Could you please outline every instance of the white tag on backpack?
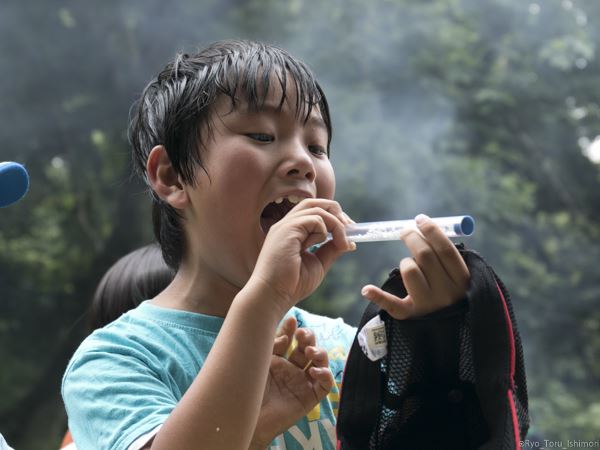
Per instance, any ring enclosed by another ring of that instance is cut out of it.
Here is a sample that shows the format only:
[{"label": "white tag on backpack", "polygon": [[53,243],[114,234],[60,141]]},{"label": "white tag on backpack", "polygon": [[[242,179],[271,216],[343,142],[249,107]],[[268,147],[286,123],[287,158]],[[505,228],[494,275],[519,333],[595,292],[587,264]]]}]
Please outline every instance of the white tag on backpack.
[{"label": "white tag on backpack", "polygon": [[378,314],[368,321],[360,331],[357,336],[358,341],[361,348],[365,355],[372,361],[376,361],[384,357],[387,353],[387,340],[385,328],[385,324]]}]

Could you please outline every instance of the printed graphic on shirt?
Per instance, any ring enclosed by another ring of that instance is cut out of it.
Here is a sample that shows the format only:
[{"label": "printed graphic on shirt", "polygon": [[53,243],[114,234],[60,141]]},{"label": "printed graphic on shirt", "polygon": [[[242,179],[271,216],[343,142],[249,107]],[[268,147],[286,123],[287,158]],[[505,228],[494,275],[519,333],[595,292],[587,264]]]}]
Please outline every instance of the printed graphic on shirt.
[{"label": "printed graphic on shirt", "polygon": [[277,438],[270,447],[270,450],[312,450],[335,449],[336,442],[335,425],[328,419],[309,422],[307,433],[302,430],[300,425],[295,425],[282,435]]}]

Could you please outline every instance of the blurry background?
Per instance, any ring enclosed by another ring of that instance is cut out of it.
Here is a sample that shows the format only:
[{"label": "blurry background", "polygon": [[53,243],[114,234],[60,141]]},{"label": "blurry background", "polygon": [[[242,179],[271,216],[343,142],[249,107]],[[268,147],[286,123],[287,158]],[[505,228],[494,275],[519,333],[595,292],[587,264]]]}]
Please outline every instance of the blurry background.
[{"label": "blurry background", "polygon": [[[422,211],[432,215],[472,214],[477,220],[476,234],[464,242],[482,253],[510,288],[524,340],[534,432],[543,439],[598,439],[600,432],[600,136],[599,2],[595,0],[383,0],[294,0],[74,1],[1,0],[0,5],[0,159],[24,162],[32,177],[30,193],[23,201],[0,212],[0,431],[15,449],[56,449],[66,426],[58,385],[67,360],[86,332],[85,311],[101,275],[119,256],[152,240],[147,194],[137,181],[131,179],[126,130],[129,108],[151,77],[179,50],[192,51],[220,38],[254,38],[280,44],[314,68],[330,100],[334,127],[332,157],[338,180],[337,198],[356,221],[409,218]],[[364,282],[382,282],[387,272],[406,254],[401,243],[362,244],[356,252],[341,259],[315,296],[302,305],[311,310],[345,318],[356,325],[365,304],[358,293]]]}]

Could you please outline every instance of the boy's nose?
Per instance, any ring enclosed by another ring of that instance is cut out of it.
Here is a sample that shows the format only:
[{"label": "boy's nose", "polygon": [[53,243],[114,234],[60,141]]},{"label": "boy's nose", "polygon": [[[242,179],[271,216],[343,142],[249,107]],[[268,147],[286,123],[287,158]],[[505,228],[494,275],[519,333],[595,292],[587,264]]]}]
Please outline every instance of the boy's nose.
[{"label": "boy's nose", "polygon": [[308,149],[301,145],[296,144],[286,153],[286,157],[281,167],[281,174],[285,177],[291,177],[301,179],[305,179],[311,182],[315,180],[316,176],[316,173],[312,158]]}]

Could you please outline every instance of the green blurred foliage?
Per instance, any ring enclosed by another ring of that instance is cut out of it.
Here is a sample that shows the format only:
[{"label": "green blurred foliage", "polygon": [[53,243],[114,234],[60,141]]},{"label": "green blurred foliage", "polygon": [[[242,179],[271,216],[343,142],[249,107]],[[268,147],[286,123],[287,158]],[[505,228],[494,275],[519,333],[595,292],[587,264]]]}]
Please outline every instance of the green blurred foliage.
[{"label": "green blurred foliage", "polygon": [[[473,214],[477,220],[476,234],[465,242],[488,258],[511,292],[525,346],[534,432],[543,439],[597,439],[600,433],[600,276],[595,264],[600,258],[600,169],[581,151],[600,134],[600,62],[598,58],[600,4],[595,0],[549,0],[537,3],[514,0],[353,0],[322,2],[314,0],[182,1],[172,4],[152,0],[99,2],[94,7],[72,0],[50,2],[6,0],[0,4],[0,66],[4,75],[0,91],[0,128],[3,141],[0,159],[25,162],[32,177],[31,191],[21,203],[0,211],[0,359],[0,430],[16,449],[56,449],[66,424],[58,392],[60,380],[67,359],[86,332],[85,311],[100,275],[122,254],[152,240],[147,196],[141,183],[131,179],[126,132],[128,110],[143,86],[177,50],[191,50],[220,38],[254,38],[278,43],[313,66],[328,94],[334,121],[332,157],[338,180],[337,198],[355,221],[406,218],[423,211],[431,215]],[[336,264],[318,292],[302,306],[356,323],[365,305],[359,294],[362,284],[382,281],[389,270],[407,253],[401,243],[363,245]]]}]

